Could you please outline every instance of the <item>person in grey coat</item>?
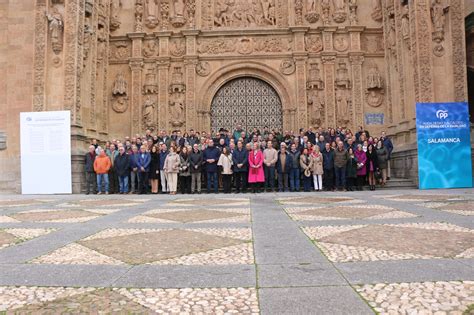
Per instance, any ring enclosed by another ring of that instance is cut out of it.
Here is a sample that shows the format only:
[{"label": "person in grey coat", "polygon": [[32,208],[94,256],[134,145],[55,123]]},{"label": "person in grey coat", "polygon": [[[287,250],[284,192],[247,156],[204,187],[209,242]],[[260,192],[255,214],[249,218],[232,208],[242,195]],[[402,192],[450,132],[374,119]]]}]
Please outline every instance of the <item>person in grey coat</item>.
[{"label": "person in grey coat", "polygon": [[[86,184],[86,194],[93,193],[95,193],[96,181],[96,175],[94,169],[94,163],[96,155],[95,149],[95,145],[90,145],[89,148],[89,152],[86,153],[84,159],[85,166]],[[92,186],[92,191],[91,189]]]},{"label": "person in grey coat", "polygon": [[383,141],[378,141],[377,146],[376,152],[377,154],[378,166],[380,170],[382,176],[380,181],[381,187],[385,186],[387,178],[387,174],[389,155],[388,151],[385,147]]}]

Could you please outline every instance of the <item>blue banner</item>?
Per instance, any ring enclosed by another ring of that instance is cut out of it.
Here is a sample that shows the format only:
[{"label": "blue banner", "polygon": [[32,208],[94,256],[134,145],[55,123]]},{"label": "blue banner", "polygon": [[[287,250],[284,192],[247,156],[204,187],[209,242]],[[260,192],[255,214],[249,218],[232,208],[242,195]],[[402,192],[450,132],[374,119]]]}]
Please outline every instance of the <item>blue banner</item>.
[{"label": "blue banner", "polygon": [[472,187],[472,174],[471,155],[470,132],[469,111],[467,103],[416,103],[416,119],[418,150],[419,189],[447,188],[461,188]]}]

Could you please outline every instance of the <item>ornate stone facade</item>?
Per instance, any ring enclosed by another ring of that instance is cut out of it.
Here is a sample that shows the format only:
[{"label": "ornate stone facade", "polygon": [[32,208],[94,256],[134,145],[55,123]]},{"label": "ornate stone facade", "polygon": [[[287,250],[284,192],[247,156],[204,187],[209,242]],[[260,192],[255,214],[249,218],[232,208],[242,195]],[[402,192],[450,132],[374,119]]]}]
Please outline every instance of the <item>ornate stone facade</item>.
[{"label": "ornate stone facade", "polygon": [[[90,138],[109,139],[142,132],[146,129],[186,129],[209,130],[213,121],[213,100],[222,86],[234,79],[249,77],[263,81],[278,95],[282,116],[280,121],[284,130],[295,130],[312,125],[326,127],[346,126],[355,130],[360,124],[374,133],[387,130],[399,148],[415,141],[414,102],[466,100],[466,81],[463,4],[456,0],[383,1],[331,0],[111,0],[67,0],[61,1],[37,0],[26,9],[31,21],[24,36],[35,39],[26,46],[32,64],[21,65],[32,74],[21,94],[29,97],[21,111],[67,109],[72,111],[74,156],[79,157]],[[73,167],[75,192],[79,190],[81,163]],[[7,1],[8,12],[19,8]],[[5,128],[9,137],[13,129]]]}]

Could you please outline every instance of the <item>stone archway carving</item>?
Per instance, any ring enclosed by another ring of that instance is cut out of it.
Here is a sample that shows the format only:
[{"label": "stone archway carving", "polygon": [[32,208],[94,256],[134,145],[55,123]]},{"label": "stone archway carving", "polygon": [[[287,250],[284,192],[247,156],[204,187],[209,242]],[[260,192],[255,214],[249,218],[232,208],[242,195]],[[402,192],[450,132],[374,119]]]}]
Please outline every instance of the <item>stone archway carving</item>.
[{"label": "stone archway carving", "polygon": [[262,63],[251,61],[244,62],[246,63],[238,62],[231,63],[221,68],[208,77],[201,88],[202,94],[198,95],[197,99],[198,108],[198,126],[203,130],[209,130],[211,124],[210,117],[212,100],[220,88],[226,83],[234,79],[244,77],[253,77],[264,81],[270,85],[277,93],[280,98],[282,104],[283,120],[283,129],[286,130],[296,128],[295,124],[296,118],[291,116],[296,114],[296,96],[289,93],[286,87],[290,84],[278,71]]}]

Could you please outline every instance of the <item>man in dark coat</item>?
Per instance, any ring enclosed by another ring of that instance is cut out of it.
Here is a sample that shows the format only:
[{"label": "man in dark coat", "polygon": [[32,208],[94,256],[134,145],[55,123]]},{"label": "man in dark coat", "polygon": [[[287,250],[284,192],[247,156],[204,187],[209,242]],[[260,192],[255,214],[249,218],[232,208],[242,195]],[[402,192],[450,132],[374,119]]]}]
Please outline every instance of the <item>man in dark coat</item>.
[{"label": "man in dark coat", "polygon": [[380,141],[382,141],[388,153],[387,163],[387,180],[391,179],[390,178],[391,172],[391,162],[390,164],[391,156],[392,152],[394,148],[393,144],[390,138],[386,136],[386,135],[385,131],[382,131]]},{"label": "man in dark coat", "polygon": [[203,155],[201,151],[199,150],[199,146],[196,142],[193,146],[193,150],[190,155],[189,160],[190,158],[190,164],[191,180],[192,178],[191,185],[191,192],[194,194],[196,191],[199,195],[201,192],[201,175],[203,159]]},{"label": "man in dark coat", "polygon": [[206,164],[207,180],[207,192],[210,193],[211,189],[211,185],[214,189],[214,193],[218,193],[217,167],[217,165],[221,151],[215,146],[213,140],[210,140],[208,146],[203,153],[203,159]]},{"label": "man in dark coat", "polygon": [[[94,169],[94,163],[96,155],[95,150],[95,146],[90,144],[89,148],[89,152],[86,153],[85,156],[84,160],[85,164],[86,186],[86,194],[88,194],[92,191],[94,193],[95,193],[96,181],[96,175]],[[92,189],[91,191],[91,187],[92,185]]]},{"label": "man in dark coat", "polygon": [[[337,149],[334,152],[334,165],[336,177],[336,183],[337,189],[341,190],[345,189],[346,185],[346,168],[347,162],[349,158],[348,152],[344,147],[343,141],[339,141],[337,145]],[[324,157],[323,160],[324,162]]]},{"label": "man in dark coat", "polygon": [[121,145],[119,148],[119,154],[115,159],[114,167],[116,175],[118,176],[119,184],[119,192],[120,194],[124,194],[128,193],[128,176],[130,172],[130,156],[125,152],[125,148]]},{"label": "man in dark coat", "polygon": [[331,148],[329,143],[325,143],[325,148],[322,152],[323,156],[323,186],[325,190],[330,190],[330,191],[334,190],[334,152]]},{"label": "man in dark coat", "polygon": [[139,194],[146,194],[148,191],[148,177],[149,167],[151,162],[151,158],[150,154],[146,150],[146,146],[142,145],[138,156],[138,160],[137,163],[138,167],[139,187]]},{"label": "man in dark coat", "polygon": [[235,183],[236,193],[240,193],[241,191],[246,194],[247,186],[248,162],[248,151],[244,147],[243,141],[237,141],[237,147],[232,154],[234,175],[234,179]]}]

